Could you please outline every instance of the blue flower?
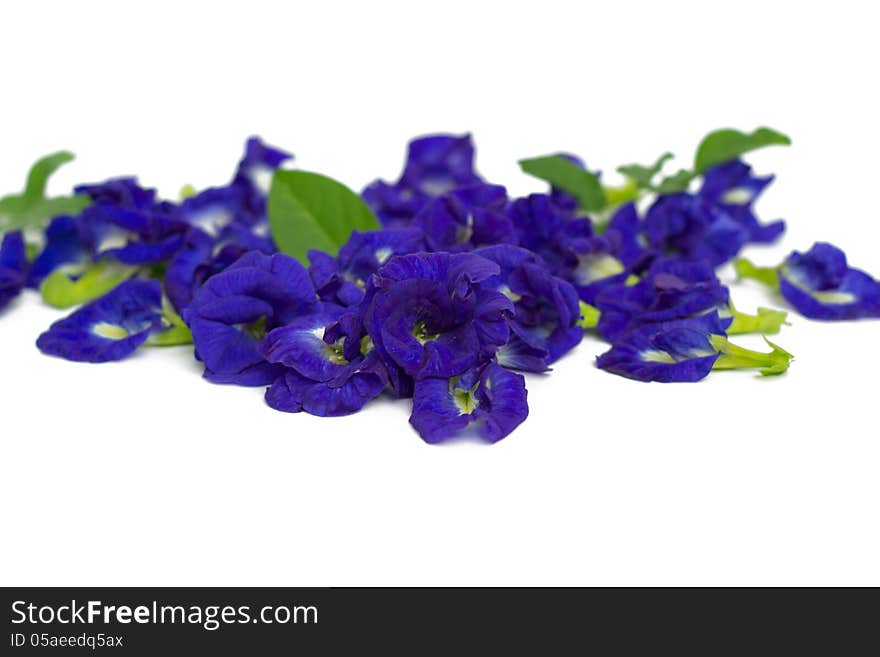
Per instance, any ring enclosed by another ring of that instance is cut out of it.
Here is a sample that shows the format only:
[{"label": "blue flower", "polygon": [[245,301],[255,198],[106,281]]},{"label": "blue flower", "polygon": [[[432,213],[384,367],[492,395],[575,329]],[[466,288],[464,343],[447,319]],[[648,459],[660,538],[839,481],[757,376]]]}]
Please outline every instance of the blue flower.
[{"label": "blue flower", "polygon": [[96,202],[84,209],[79,218],[80,227],[90,251],[95,259],[110,256],[124,264],[138,266],[166,261],[180,248],[187,225],[158,209],[133,209],[101,202]]},{"label": "blue flower", "polygon": [[107,180],[100,183],[80,185],[74,188],[75,193],[89,196],[96,203],[117,206],[133,210],[148,210],[153,208],[156,203],[156,190],[141,187],[135,177],[122,177]]},{"label": "blue flower", "polygon": [[449,378],[488,361],[499,347],[507,342],[509,335],[507,319],[514,310],[511,301],[500,292],[476,285],[499,273],[500,269],[496,263],[473,254],[421,253],[393,257],[372,277],[364,299],[364,326],[389,373],[393,391],[398,395],[406,395],[410,387],[407,377],[418,379],[433,377]]},{"label": "blue flower", "polygon": [[608,240],[611,247],[610,252],[629,270],[645,268],[658,253],[649,248],[644,232],[644,226],[639,217],[635,203],[630,202],[622,205],[616,210],[610,219],[603,233],[603,237]]},{"label": "blue flower", "polygon": [[[192,229],[186,233],[180,249],[172,257],[165,271],[164,282],[166,294],[177,312],[181,315],[190,303],[196,290],[211,275],[222,269],[213,270],[208,264],[212,261],[215,245],[214,239],[200,229]],[[224,268],[230,264],[223,262]]]},{"label": "blue flower", "polygon": [[230,224],[238,223],[250,226],[260,219],[254,216],[247,204],[247,186],[232,184],[224,187],[213,187],[205,189],[183,200],[175,210],[175,215],[188,224],[203,231],[214,238],[219,238]]},{"label": "blue flower", "polygon": [[24,237],[21,231],[13,231],[6,234],[0,244],[0,310],[8,305],[22,290],[27,280],[28,274],[28,262]]},{"label": "blue flower", "polygon": [[583,331],[576,323],[579,317],[579,305],[576,291],[568,282],[551,275],[540,258],[528,250],[510,245],[499,245],[478,249],[473,253],[499,264],[500,272],[480,283],[480,287],[501,292],[513,302],[514,314],[509,321],[511,336],[508,342],[497,351],[497,358],[501,365],[528,371],[545,371],[547,366],[575,347],[583,338]]},{"label": "blue flower", "polygon": [[406,225],[429,200],[461,186],[483,182],[474,169],[474,148],[471,137],[469,134],[461,136],[443,135],[431,135],[410,141],[405,168],[399,180],[392,184],[377,180],[368,186],[362,193],[364,200],[375,212],[384,225],[391,227]]},{"label": "blue flower", "polygon": [[380,394],[387,384],[387,374],[376,352],[369,349],[366,354],[360,352],[350,360],[345,356],[342,339],[328,343],[326,327],[334,322],[343,309],[326,309],[322,312],[299,318],[284,326],[271,331],[260,344],[260,351],[268,362],[283,365],[286,369],[266,392],[266,400],[271,407],[288,412],[304,411],[319,416],[335,416],[349,414],[360,410],[366,403]]},{"label": "blue flower", "polygon": [[749,231],[719,206],[711,204],[699,196],[683,192],[660,196],[647,211],[645,218],[646,233],[649,244],[661,254],[678,256],[694,260],[706,260],[715,267],[723,264],[736,255],[749,240]]},{"label": "blue flower", "polygon": [[37,341],[38,348],[44,353],[75,361],[98,363],[119,360],[129,355],[145,342],[152,332],[163,328],[161,309],[161,287],[159,281],[134,279],[124,282],[102,297],[80,308],[67,317],[54,323]]},{"label": "blue flower", "polygon": [[754,202],[763,191],[773,180],[775,176],[757,177],[753,176],[751,167],[740,160],[733,160],[708,169],[703,175],[703,183],[698,195],[709,203],[722,207],[726,213],[732,216],[736,222],[745,228],[748,234],[747,241],[753,243],[772,243],[785,231],[785,221],[779,220],[767,225],[760,224],[752,209]]},{"label": "blue flower", "polygon": [[285,254],[266,255],[256,251],[243,256],[225,270],[210,277],[195,293],[191,302],[184,311],[183,318],[192,332],[197,357],[205,363],[205,378],[218,383],[237,383],[241,385],[268,385],[275,380],[284,368],[267,362],[258,349],[259,343],[268,332],[316,309],[318,301],[308,273],[300,263]]},{"label": "blue flower", "polygon": [[346,244],[341,247],[337,258],[316,250],[309,251],[310,267],[309,272],[320,297],[324,300],[346,306],[356,305],[362,298],[369,278],[393,255],[405,255],[423,250],[424,236],[419,229],[387,229],[385,230],[365,232],[353,231]]},{"label": "blue flower", "polygon": [[91,253],[86,243],[78,220],[69,216],[61,216],[54,218],[49,224],[45,232],[46,244],[34,261],[31,268],[28,281],[28,287],[38,288],[44,279],[55,270],[61,267],[70,267],[77,270],[85,268],[91,262]]},{"label": "blue flower", "polygon": [[597,367],[625,377],[641,381],[676,382],[692,382],[700,380],[709,374],[720,355],[710,340],[711,335],[725,336],[724,325],[716,312],[692,318],[639,325],[619,338],[607,352],[597,357]]},{"label": "blue flower", "polygon": [[261,219],[266,217],[266,200],[274,171],[279,168],[282,163],[293,158],[292,154],[265,144],[259,137],[251,137],[246,141],[245,152],[239,163],[231,186],[244,190],[244,203],[251,216]]},{"label": "blue flower", "polygon": [[428,378],[415,382],[412,413],[409,421],[427,443],[437,443],[462,433],[469,429],[488,442],[497,442],[509,434],[528,417],[527,393],[524,378],[494,363],[489,363],[484,366],[468,370],[457,376],[449,378]]},{"label": "blue flower", "polygon": [[829,243],[817,243],[806,253],[792,252],[779,269],[780,292],[801,314],[809,318],[825,320],[838,320],[862,318],[880,318],[880,283],[864,271],[850,267],[843,251]]},{"label": "blue flower", "polygon": [[598,294],[595,304],[601,312],[597,328],[601,336],[612,343],[636,325],[686,318],[727,307],[729,298],[729,290],[720,283],[712,267],[703,261],[691,262],[665,257],[654,262],[641,280],[633,285],[622,283],[607,286]]},{"label": "blue flower", "polygon": [[590,220],[586,217],[574,218],[570,212],[559,205],[547,194],[533,194],[527,197],[514,200],[507,209],[507,214],[513,223],[517,236],[517,244],[540,255],[554,275],[562,275],[572,259],[571,244],[574,239],[593,237],[593,228]]},{"label": "blue flower", "polygon": [[412,225],[421,229],[425,236],[425,242],[429,250],[455,252],[470,250],[476,247],[504,243],[516,243],[517,237],[511,220],[502,212],[506,204],[506,190],[499,185],[477,184],[456,189],[428,202],[413,219]]}]

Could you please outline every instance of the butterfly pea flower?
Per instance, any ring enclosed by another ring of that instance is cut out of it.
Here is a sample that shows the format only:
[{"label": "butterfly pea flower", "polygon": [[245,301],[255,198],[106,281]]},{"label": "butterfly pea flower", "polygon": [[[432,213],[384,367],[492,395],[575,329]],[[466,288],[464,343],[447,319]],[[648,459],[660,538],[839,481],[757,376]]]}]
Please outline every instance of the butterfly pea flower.
[{"label": "butterfly pea flower", "polygon": [[506,204],[506,191],[501,185],[477,184],[456,189],[428,202],[414,218],[411,225],[422,229],[428,250],[455,252],[470,250],[477,247],[501,243],[515,243],[517,239],[512,221],[502,212]]},{"label": "butterfly pea flower", "polygon": [[695,260],[706,260],[715,267],[723,264],[738,254],[742,248],[749,240],[749,231],[727,212],[697,195],[682,192],[660,196],[648,209],[645,216],[645,228],[648,244],[660,253]]},{"label": "butterfly pea flower", "polygon": [[571,212],[560,205],[548,194],[532,194],[526,197],[516,199],[509,204],[506,213],[513,223],[519,245],[540,255],[553,275],[563,276],[566,269],[570,269],[572,256],[571,251],[571,244],[575,239],[592,237],[594,233],[591,221],[585,217],[574,217]]},{"label": "butterfly pea flower", "polygon": [[266,392],[266,401],[273,408],[287,412],[303,411],[320,416],[339,416],[355,412],[381,393],[388,381],[387,374],[377,354],[367,344],[351,359],[346,357],[341,338],[331,342],[325,329],[335,321],[342,309],[338,308],[298,318],[286,325],[271,331],[260,344],[260,351],[268,362],[283,365],[285,369]]},{"label": "butterfly pea flower", "polygon": [[659,254],[648,245],[643,223],[639,216],[635,203],[629,202],[623,204],[615,210],[605,227],[602,235],[611,243],[611,252],[628,270],[632,271],[646,268]]},{"label": "butterfly pea flower", "polygon": [[618,338],[609,351],[597,357],[596,363],[599,368],[621,376],[641,381],[674,382],[692,382],[700,380],[709,374],[719,357],[719,353],[712,344],[711,335],[725,336],[724,326],[717,313],[713,312],[698,317],[639,325]]},{"label": "butterfly pea flower", "polygon": [[712,167],[703,173],[703,183],[699,193],[700,198],[720,207],[738,223],[746,229],[748,243],[772,243],[785,231],[785,222],[780,220],[764,225],[760,224],[753,211],[753,204],[767,186],[774,180],[774,176],[758,177],[752,175],[752,168],[740,160],[734,160]]},{"label": "butterfly pea flower", "polygon": [[420,230],[413,228],[405,228],[363,232],[353,231],[347,242],[340,248],[338,256],[334,257],[326,253],[316,250],[309,251],[310,266],[309,271],[317,291],[322,300],[339,304],[343,306],[351,306],[361,302],[369,278],[393,255],[404,255],[424,250],[424,235]]},{"label": "butterfly pea flower", "polygon": [[205,232],[199,229],[192,229],[186,233],[181,247],[171,258],[165,271],[164,280],[165,292],[176,311],[182,314],[191,301],[195,292],[208,277],[217,271],[209,271],[208,263],[211,261],[215,246],[215,240]]},{"label": "butterfly pea flower", "polygon": [[491,443],[497,442],[508,435],[528,417],[527,393],[523,377],[495,363],[490,363],[468,370],[457,376],[449,378],[427,378],[416,381],[413,398],[413,407],[410,422],[425,442],[435,444],[469,431]]},{"label": "butterfly pea flower", "polygon": [[[201,229],[219,240],[235,240],[236,232],[240,237],[244,228],[250,233],[264,238],[268,237],[268,226],[266,212],[266,200],[274,171],[293,156],[281,150],[267,145],[256,137],[251,137],[246,143],[245,152],[230,183],[221,187],[210,187],[184,199],[176,209],[176,214],[190,225]],[[249,250],[257,249],[268,252],[265,248],[246,244]]]},{"label": "butterfly pea flower", "polygon": [[258,252],[268,255],[276,253],[277,249],[270,238],[264,238],[254,234],[250,229],[239,224],[231,224],[225,228],[221,237],[213,237],[199,228],[192,228],[184,235],[180,246],[170,259],[165,270],[164,280],[167,294],[177,312],[182,313],[190,302],[195,291],[207,278],[223,270],[248,252]]},{"label": "butterfly pea flower", "polygon": [[806,254],[795,251],[789,255],[778,270],[778,286],[783,296],[798,312],[809,318],[824,320],[839,320],[863,318],[880,318],[880,283],[864,271],[849,266],[845,253],[837,247],[828,243],[818,242]]},{"label": "butterfly pea flower", "polygon": [[449,378],[488,361],[499,347],[507,342],[509,335],[507,320],[513,312],[513,303],[502,292],[477,285],[499,273],[499,266],[488,259],[468,253],[419,253],[393,257],[372,276],[362,304],[364,327],[378,354],[389,371],[393,392],[399,396],[408,392],[407,377],[417,380],[430,377]]},{"label": "butterfly pea flower", "polygon": [[615,341],[609,351],[597,357],[597,366],[609,372],[640,381],[675,382],[694,382],[702,379],[714,370],[755,369],[763,376],[779,375],[787,371],[794,356],[765,338],[772,351],[768,353],[750,350],[730,342],[726,334],[728,321],[720,317],[717,310],[694,317],[636,325]]},{"label": "butterfly pea flower", "polygon": [[205,377],[214,382],[256,386],[272,384],[284,367],[266,361],[259,350],[259,343],[268,332],[316,309],[318,300],[307,271],[298,261],[284,254],[267,255],[251,251],[222,271],[210,277],[195,293],[182,316],[192,333],[197,358],[205,364]]},{"label": "butterfly pea flower", "polygon": [[86,208],[80,216],[80,222],[86,235],[86,240],[95,259],[109,256],[124,264],[136,266],[159,263],[168,260],[180,247],[188,225],[158,209],[138,210],[126,208],[122,206],[96,202]]},{"label": "butterfly pea flower", "polygon": [[57,269],[66,268],[71,273],[82,273],[90,263],[92,255],[84,236],[79,221],[74,217],[63,215],[52,219],[45,231],[45,245],[39,253],[32,264],[28,280],[28,287],[39,288],[44,279]]},{"label": "butterfly pea flower", "polygon": [[285,162],[293,158],[292,154],[267,144],[258,137],[252,136],[247,140],[244,153],[238,165],[231,186],[244,191],[244,203],[250,215],[258,220],[264,219],[266,215],[266,201],[274,172]]},{"label": "butterfly pea flower", "polygon": [[122,207],[127,209],[144,211],[152,209],[157,203],[156,190],[142,187],[134,177],[121,177],[109,179],[99,183],[78,185],[74,189],[76,194],[87,195],[93,202],[108,205]]},{"label": "butterfly pea flower", "polygon": [[28,275],[28,262],[26,246],[22,231],[12,231],[5,234],[0,245],[0,311],[9,304],[21,291],[25,285]]},{"label": "butterfly pea flower", "polygon": [[779,270],[779,288],[784,298],[806,317],[825,320],[835,320],[865,318],[880,318],[880,283],[865,272],[849,266],[845,253],[836,246],[822,242],[814,244],[809,251],[803,254],[796,251],[789,255]]},{"label": "butterfly pea flower", "polygon": [[869,274],[849,265],[845,253],[830,243],[816,242],[807,253],[792,252],[781,265],[774,267],[757,266],[746,258],[738,258],[733,264],[738,277],[753,279],[777,291],[800,313],[808,318],[822,320],[841,320],[880,317],[880,283]]},{"label": "butterfly pea flower", "polygon": [[67,317],[56,322],[37,339],[37,346],[41,352],[74,361],[99,363],[119,360],[128,356],[148,340],[150,334],[164,328],[162,317],[161,286],[157,280],[132,279],[124,282],[103,296],[80,308]]},{"label": "butterfly pea flower", "polygon": [[498,349],[497,358],[501,365],[526,371],[545,371],[549,365],[575,347],[582,340],[583,332],[577,325],[579,310],[577,293],[571,284],[550,274],[540,257],[526,249],[510,245],[497,245],[476,250],[474,254],[495,262],[499,267],[499,273],[483,281],[480,286],[495,290],[507,296],[513,304],[514,312],[509,321],[511,336],[507,343]]},{"label": "butterfly pea flower", "polygon": [[229,225],[238,223],[250,226],[258,221],[259,217],[254,216],[247,204],[247,192],[243,185],[229,185],[224,187],[213,187],[205,189],[181,201],[174,210],[175,216],[189,225],[202,231],[216,239],[222,235]]},{"label": "butterfly pea flower", "polygon": [[634,204],[626,203],[617,209],[604,227],[601,235],[580,235],[567,240],[567,253],[561,276],[574,285],[581,300],[590,305],[594,304],[597,296],[606,286],[624,282],[635,272],[646,268],[657,255],[655,251],[647,247],[642,234],[643,228]]},{"label": "butterfly pea flower", "polygon": [[595,306],[600,312],[597,328],[603,338],[613,343],[634,325],[682,319],[727,307],[729,302],[729,291],[718,279],[713,268],[704,261],[691,262],[673,258],[660,258],[653,263],[638,282],[631,284],[627,281],[605,287],[597,296]]},{"label": "butterfly pea flower", "polygon": [[458,136],[441,134],[427,136],[413,140],[409,144],[405,168],[397,183],[374,181],[361,193],[364,199],[386,227],[397,227],[407,225],[429,200],[442,195],[458,187],[483,182],[474,169],[474,147],[470,134]]}]

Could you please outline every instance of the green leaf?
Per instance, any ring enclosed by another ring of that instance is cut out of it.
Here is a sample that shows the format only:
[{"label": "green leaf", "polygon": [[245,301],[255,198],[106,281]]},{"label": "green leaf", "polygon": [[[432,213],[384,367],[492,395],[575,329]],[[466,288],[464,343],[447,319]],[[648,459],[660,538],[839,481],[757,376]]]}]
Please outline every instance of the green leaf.
[{"label": "green leaf", "polygon": [[606,197],[598,176],[580,167],[576,164],[559,155],[552,155],[520,160],[519,165],[524,172],[543,180],[575,197],[583,210],[590,211],[600,210],[606,206]]},{"label": "green leaf", "polygon": [[711,335],[710,339],[713,346],[720,354],[713,367],[714,370],[744,369],[758,369],[761,376],[768,376],[782,374],[789,368],[790,363],[794,356],[764,337],[765,342],[771,347],[772,351],[768,353],[759,352],[747,349],[729,342],[726,338],[718,335]]},{"label": "green leaf", "polygon": [[75,158],[74,154],[68,151],[62,151],[49,155],[37,161],[32,167],[28,175],[24,195],[28,200],[35,201],[44,198],[47,184],[50,177],[63,165],[74,160]]},{"label": "green leaf", "polygon": [[380,229],[380,225],[374,214],[357,194],[341,183],[323,175],[304,171],[283,170],[275,173],[268,197],[268,212],[272,235],[279,250],[296,258],[304,264],[308,264],[307,252],[311,249],[319,249],[334,255],[347,240],[353,230],[367,231]]},{"label": "green leaf", "polygon": [[779,290],[779,267],[759,267],[746,258],[735,258],[732,263],[738,279],[750,279],[755,280],[764,284],[775,290]]},{"label": "green leaf", "polygon": [[585,329],[595,328],[597,326],[600,315],[600,311],[595,307],[580,300],[580,318],[576,324]]},{"label": "green leaf", "polygon": [[730,309],[733,320],[727,330],[728,335],[756,333],[764,335],[777,334],[783,324],[788,324],[786,320],[788,313],[783,311],[759,307],[755,316],[740,312],[731,306]]},{"label": "green leaf", "polygon": [[692,171],[681,169],[679,171],[663,179],[655,189],[659,194],[668,194],[686,191],[689,186],[691,181],[696,177]]},{"label": "green leaf", "polygon": [[732,129],[723,129],[712,132],[703,139],[698,148],[695,156],[694,169],[698,174],[711,167],[734,159],[748,152],[771,145],[790,145],[791,141],[788,136],[766,127],[761,127],[750,133],[745,133]]},{"label": "green leaf", "polygon": [[77,214],[91,202],[87,196],[66,196],[47,198],[45,194],[48,181],[52,174],[64,164],[74,159],[74,154],[62,151],[42,158],[33,165],[29,173],[24,191],[20,194],[13,194],[0,198],[0,233],[10,230],[33,228],[41,228],[49,219],[62,214]]},{"label": "green leaf", "polygon": [[40,292],[45,302],[54,307],[63,309],[91,301],[103,295],[134,274],[137,268],[124,265],[111,260],[102,260],[88,268],[76,279],[71,278],[70,273],[58,268],[45,278],[40,288]]},{"label": "green leaf", "polygon": [[652,165],[648,166],[633,164],[624,165],[617,168],[617,171],[633,181],[641,189],[653,189],[653,180],[660,172],[666,162],[674,157],[671,152],[666,152],[659,157]]}]

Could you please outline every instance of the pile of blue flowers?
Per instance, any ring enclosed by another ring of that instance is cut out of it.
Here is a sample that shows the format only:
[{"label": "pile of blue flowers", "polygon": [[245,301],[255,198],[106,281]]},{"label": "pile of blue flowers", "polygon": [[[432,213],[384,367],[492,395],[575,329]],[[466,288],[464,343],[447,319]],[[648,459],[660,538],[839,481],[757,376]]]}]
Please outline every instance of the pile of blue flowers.
[{"label": "pile of blue flowers", "polygon": [[789,142],[782,134],[763,128],[750,134],[724,129],[703,139],[692,168],[662,177],[668,153],[652,164],[620,166],[626,184],[610,188],[577,157],[563,153],[521,161],[523,170],[550,183],[549,190],[517,199],[476,172],[471,136],[432,135],[411,141],[400,179],[370,183],[360,196],[324,176],[280,168],[293,156],[251,137],[229,184],[199,191],[186,187],[177,201],[163,200],[132,177],[75,187],[72,197],[46,197],[48,176],[73,156],[60,152],[36,163],[23,192],[0,199],[0,310],[25,288],[38,290],[47,304],[76,309],[37,338],[41,352],[75,361],[98,363],[123,359],[142,346],[192,345],[209,382],[266,387],[265,400],[275,410],[330,416],[351,414],[381,394],[412,399],[411,425],[430,444],[467,432],[494,443],[512,432],[529,415],[524,374],[546,372],[591,330],[609,344],[595,362],[603,370],[638,381],[693,382],[721,369],[754,368],[764,376],[785,373],[793,356],[770,341],[768,353],[738,347],[728,337],[742,333],[775,334],[787,320],[785,311],[760,308],[754,316],[737,311],[715,270],[730,262],[739,276],[769,285],[798,313],[821,321],[880,317],[880,282],[849,265],[843,251],[825,242],[792,254],[778,267],[760,267],[738,256],[745,246],[775,242],[784,233],[784,221],[764,223],[755,215],[755,202],[774,177],[756,175],[741,156],[756,148]]}]

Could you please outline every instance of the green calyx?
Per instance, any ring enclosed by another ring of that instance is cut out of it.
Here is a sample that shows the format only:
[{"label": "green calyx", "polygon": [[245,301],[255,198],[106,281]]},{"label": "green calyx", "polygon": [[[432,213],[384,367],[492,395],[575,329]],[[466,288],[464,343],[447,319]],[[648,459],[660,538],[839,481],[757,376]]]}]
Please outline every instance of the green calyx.
[{"label": "green calyx", "polygon": [[425,323],[421,321],[416,323],[412,333],[416,340],[423,345],[427,342],[435,340],[440,336],[436,333],[430,333]]},{"label": "green calyx", "polygon": [[575,323],[584,329],[591,329],[596,327],[598,323],[601,314],[599,310],[593,306],[583,301],[579,301],[580,311],[580,319]]},{"label": "green calyx", "polygon": [[778,291],[779,287],[779,267],[759,267],[746,258],[735,258],[732,263],[738,279],[751,279],[759,282],[773,289]]},{"label": "green calyx", "polygon": [[167,298],[163,298],[163,305],[162,312],[163,324],[169,327],[164,330],[153,334],[149,337],[146,343],[149,346],[155,346],[160,347],[192,344],[192,334],[182,319],[176,312]]},{"label": "green calyx", "polygon": [[86,268],[78,277],[74,277],[59,268],[46,277],[40,287],[41,296],[46,303],[56,308],[64,309],[91,301],[105,294],[135,274],[137,268],[125,265],[109,259],[104,259]]},{"label": "green calyx", "polygon": [[750,334],[750,333],[766,335],[778,334],[782,325],[788,325],[787,319],[788,313],[783,311],[759,307],[755,315],[739,312],[731,305],[729,310],[732,318],[732,322],[727,330],[728,335]]},{"label": "green calyx", "polygon": [[458,377],[454,377],[450,382],[450,391],[453,397],[453,401],[461,414],[471,414],[480,404],[475,395],[476,390],[480,386],[478,381],[472,388],[468,389],[456,388]]},{"label": "green calyx", "polygon": [[765,342],[772,348],[770,354],[751,350],[734,344],[722,336],[713,335],[709,337],[713,346],[720,354],[714,365],[712,370],[751,369],[757,369],[762,376],[769,376],[783,374],[789,367],[794,356],[774,343],[764,338]]}]

